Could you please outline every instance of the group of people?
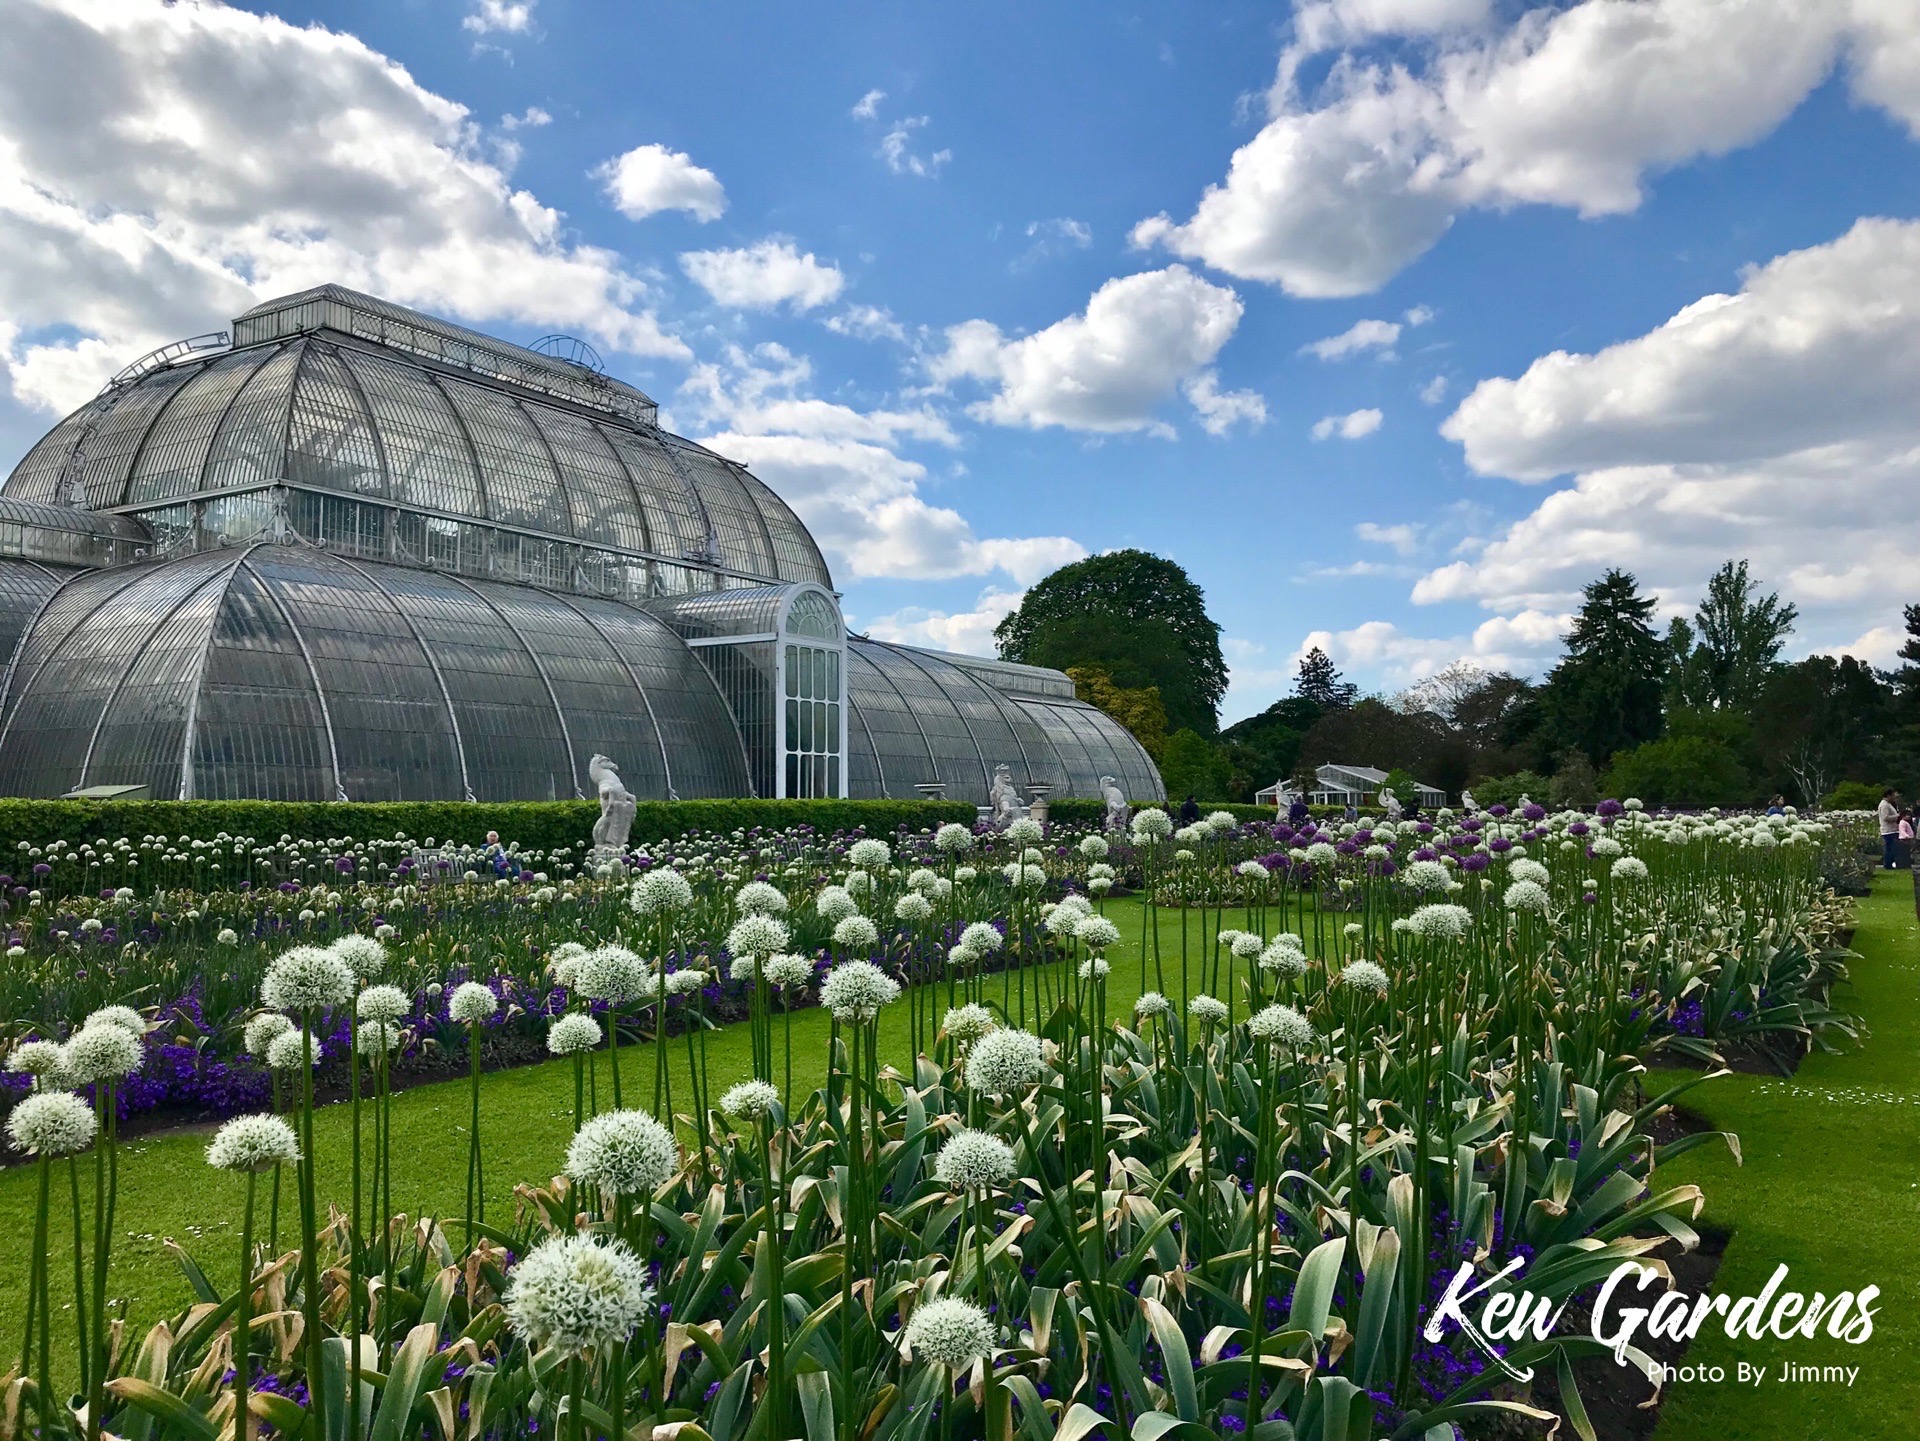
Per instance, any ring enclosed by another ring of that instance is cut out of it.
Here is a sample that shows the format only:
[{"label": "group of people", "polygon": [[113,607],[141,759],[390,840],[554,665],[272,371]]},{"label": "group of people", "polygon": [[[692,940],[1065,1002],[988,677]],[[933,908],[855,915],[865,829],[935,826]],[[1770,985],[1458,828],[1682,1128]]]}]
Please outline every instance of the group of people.
[{"label": "group of people", "polygon": [[1916,826],[1920,824],[1920,805],[1907,806],[1897,789],[1889,787],[1885,790],[1877,808],[1878,825],[1883,849],[1883,868],[1891,870],[1905,867],[1911,863]]}]

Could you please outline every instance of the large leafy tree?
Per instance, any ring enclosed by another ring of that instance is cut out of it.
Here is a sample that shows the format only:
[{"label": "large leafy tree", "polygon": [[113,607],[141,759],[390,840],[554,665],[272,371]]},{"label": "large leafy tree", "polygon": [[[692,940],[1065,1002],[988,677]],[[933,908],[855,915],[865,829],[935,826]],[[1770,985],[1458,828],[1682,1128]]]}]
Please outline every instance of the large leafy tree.
[{"label": "large leafy tree", "polygon": [[1663,721],[1663,684],[1670,652],[1650,624],[1656,600],[1640,594],[1633,575],[1613,568],[1585,588],[1582,604],[1567,638],[1567,655],[1549,675],[1546,690],[1550,723],[1557,740],[1581,750],[1596,767],[1603,767],[1614,753],[1660,737]]},{"label": "large leafy tree", "polygon": [[1811,803],[1823,797],[1844,779],[1873,780],[1875,739],[1893,711],[1893,693],[1868,665],[1851,656],[1815,655],[1797,663],[1777,668],[1769,677],[1752,715],[1754,739],[1763,761],[1802,802]]},{"label": "large leafy tree", "polygon": [[1797,618],[1797,608],[1772,592],[1762,595],[1750,576],[1747,560],[1729,561],[1715,573],[1690,625],[1677,617],[1668,631],[1668,688],[1671,701],[1692,708],[1747,711],[1758,701]]},{"label": "large leafy tree", "polygon": [[1352,705],[1358,696],[1358,686],[1344,681],[1340,673],[1324,650],[1316,645],[1307,651],[1299,663],[1294,694],[1323,710],[1336,709]]},{"label": "large leafy tree", "polygon": [[1177,563],[1133,548],[1087,558],[1056,570],[1027,591],[1020,607],[1003,619],[994,632],[1003,659],[1058,668],[1092,665],[1105,669],[1117,685],[1126,688],[1159,687],[1169,727],[1212,736],[1218,729],[1218,709],[1227,687],[1227,669],[1219,644],[1220,628],[1206,613],[1203,592]]},{"label": "large leafy tree", "polygon": [[1096,665],[1080,665],[1067,670],[1078,698],[1098,708],[1122,724],[1156,760],[1162,753],[1168,738],[1167,713],[1157,686],[1130,688],[1116,684],[1110,672]]}]

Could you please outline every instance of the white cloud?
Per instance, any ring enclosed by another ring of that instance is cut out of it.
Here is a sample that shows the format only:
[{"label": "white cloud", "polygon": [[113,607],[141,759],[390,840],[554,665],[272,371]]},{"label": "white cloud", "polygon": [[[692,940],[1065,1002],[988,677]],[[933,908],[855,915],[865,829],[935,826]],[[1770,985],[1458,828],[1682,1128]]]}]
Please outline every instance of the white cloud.
[{"label": "white cloud", "polygon": [[884,307],[863,304],[850,306],[845,311],[830,317],[824,323],[826,328],[836,333],[864,340],[885,339],[903,342],[906,338],[906,328]]},{"label": "white cloud", "polygon": [[1899,663],[1899,652],[1909,638],[1903,626],[1878,626],[1870,629],[1849,643],[1823,648],[1816,653],[1840,657],[1850,655],[1877,667],[1892,668]]},{"label": "white cloud", "polygon": [[1380,429],[1383,418],[1383,412],[1376,408],[1364,408],[1342,415],[1328,415],[1316,422],[1311,430],[1312,438],[1317,441],[1335,437],[1347,440],[1361,439]]},{"label": "white cloud", "polygon": [[1311,354],[1324,361],[1336,361],[1371,349],[1390,354],[1402,331],[1401,324],[1375,319],[1362,319],[1342,333],[1301,346],[1301,354]]},{"label": "white cloud", "polygon": [[1086,249],[1092,244],[1092,234],[1090,226],[1082,221],[1065,217],[1031,222],[1027,225],[1025,233],[1030,238],[1035,238],[1045,241],[1056,241],[1076,249]]},{"label": "white cloud", "polygon": [[930,116],[902,117],[894,122],[882,137],[880,144],[880,154],[893,173],[929,178],[937,174],[952,158],[952,150],[944,148],[925,154],[916,153],[912,148],[914,133],[929,126]]},{"label": "white cloud", "polygon": [[875,639],[973,655],[992,657],[998,654],[992,631],[1003,618],[1018,608],[1026,592],[990,588],[982,592],[971,610],[953,613],[912,607],[869,621],[861,628]]},{"label": "white cloud", "polygon": [[480,324],[495,320],[579,331],[605,348],[653,357],[687,353],[647,308],[647,287],[612,252],[570,240],[560,214],[508,182],[464,108],[419,86],[406,71],[354,38],[225,7],[163,5],[154,0],[23,0],[9,10],[9,44],[0,47],[0,311],[16,328],[0,362],[22,403],[59,411],[81,402],[117,367],[160,343],[213,328],[257,300],[332,280]]},{"label": "white cloud", "polygon": [[522,34],[530,30],[536,0],[472,0],[471,8],[462,20],[462,27],[472,33],[482,35],[499,33]]},{"label": "white cloud", "polygon": [[1215,436],[1224,436],[1237,424],[1244,422],[1255,429],[1265,423],[1268,415],[1264,398],[1253,390],[1220,391],[1217,373],[1210,368],[1189,379],[1183,387],[1183,392],[1197,414],[1203,429]]},{"label": "white cloud", "polygon": [[[1233,156],[1225,182],[1209,187],[1185,223],[1160,214],[1135,227],[1135,244],[1162,245],[1238,277],[1268,281],[1301,296],[1347,296],[1373,291],[1430,247],[1463,209],[1536,203],[1570,207],[1587,216],[1624,213],[1639,206],[1648,175],[1750,144],[1773,130],[1843,59],[1854,97],[1892,112],[1912,129],[1920,124],[1920,10],[1882,0],[1753,0],[1736,6],[1721,0],[1582,0],[1558,9],[1537,7],[1501,29],[1484,26],[1488,6],[1442,0],[1336,0],[1303,8],[1270,95],[1268,123]],[[1312,94],[1299,83],[1305,62],[1329,48],[1340,51]],[[1381,35],[1399,42],[1383,57],[1364,48]]]},{"label": "white cloud", "polygon": [[1355,526],[1355,534],[1361,541],[1388,546],[1402,556],[1412,555],[1418,546],[1420,527],[1409,523],[1383,525],[1373,522],[1361,522]]},{"label": "white cloud", "polygon": [[1920,551],[1920,518],[1911,500],[1920,487],[1920,222],[1864,220],[1833,242],[1794,251],[1748,271],[1737,293],[1704,297],[1646,334],[1587,356],[1558,352],[1539,358],[1519,378],[1482,382],[1443,427],[1477,471],[1532,481],[1575,475],[1474,554],[1423,575],[1412,593],[1417,602],[1474,600],[1490,608],[1561,607],[1608,565],[1625,564],[1670,607],[1691,604],[1714,568],[1729,557],[1748,557],[1758,579],[1801,607],[1800,643],[1826,646],[1889,625],[1911,587],[1912,557]]},{"label": "white cloud", "polygon": [[629,219],[638,220],[665,210],[682,210],[703,223],[718,219],[728,207],[723,186],[713,172],[695,164],[688,155],[655,143],[636,147],[596,167],[592,175],[602,181],[607,194],[619,211]]},{"label": "white cloud", "polygon": [[1416,305],[1403,312],[1403,319],[1408,326],[1415,327],[1423,326],[1429,323],[1434,319],[1436,312],[1430,307],[1423,305]]},{"label": "white cloud", "polygon": [[540,128],[552,124],[552,115],[542,107],[535,105],[529,107],[519,115],[508,114],[501,117],[500,127],[509,132],[524,128]]},{"label": "white cloud", "polygon": [[1439,404],[1445,399],[1449,386],[1448,378],[1444,375],[1435,375],[1419,389],[1418,395],[1421,401],[1430,405]]},{"label": "white cloud", "polygon": [[982,538],[956,510],[930,504],[919,493],[927,466],[898,452],[907,443],[957,444],[946,419],[929,408],[863,411],[809,396],[810,363],[775,343],[748,351],[732,348],[718,361],[695,366],[677,399],[701,425],[714,428],[701,442],[749,466],[797,510],[842,578],[938,579],[1003,571],[1022,586],[1087,551],[1069,537]]},{"label": "white cloud", "polygon": [[818,261],[811,252],[800,254],[790,239],[774,235],[745,248],[691,252],[680,255],[681,266],[719,304],[742,309],[772,309],[784,304],[796,311],[810,310],[835,300],[845,287],[845,277],[834,263]]},{"label": "white cloud", "polygon": [[1346,630],[1314,630],[1302,639],[1292,658],[1294,665],[1311,648],[1318,645],[1340,667],[1365,673],[1379,682],[1402,686],[1425,678],[1465,659],[1485,670],[1508,670],[1523,674],[1536,673],[1552,662],[1561,649],[1561,639],[1571,622],[1571,615],[1527,609],[1513,616],[1490,618],[1465,636],[1433,637],[1411,635],[1392,622],[1377,619]]},{"label": "white cloud", "polygon": [[1177,265],[1106,281],[1090,298],[1086,310],[1023,338],[1007,339],[990,322],[973,320],[947,330],[947,348],[930,362],[930,375],[940,384],[967,377],[998,386],[995,395],[970,407],[970,414],[1004,425],[1114,433],[1165,428],[1153,414],[1184,383],[1209,366],[1238,324],[1243,305],[1231,289],[1215,286]]},{"label": "white cloud", "polygon": [[886,91],[876,88],[865,93],[850,110],[850,114],[857,119],[869,120],[877,118],[880,103],[886,98]]}]

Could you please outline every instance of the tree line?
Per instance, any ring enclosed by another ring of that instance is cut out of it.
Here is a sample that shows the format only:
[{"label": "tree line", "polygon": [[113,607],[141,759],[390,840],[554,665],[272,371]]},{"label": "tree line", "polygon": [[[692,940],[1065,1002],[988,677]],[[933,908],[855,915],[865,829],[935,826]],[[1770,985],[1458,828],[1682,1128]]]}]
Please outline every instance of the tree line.
[{"label": "tree line", "polygon": [[1656,625],[1657,598],[1643,593],[1631,572],[1613,568],[1585,587],[1559,661],[1537,681],[1460,662],[1396,695],[1362,694],[1318,647],[1303,656],[1292,692],[1260,713],[1222,729],[1217,720],[1229,673],[1202,591],[1175,561],[1125,549],[1064,566],[1037,584],[995,631],[1002,658],[1065,670],[1081,696],[1127,726],[1159,763],[1170,796],[1243,801],[1283,777],[1304,789],[1320,764],[1370,764],[1456,795],[1469,786],[1483,803],[1531,796],[1568,805],[1629,793],[1656,805],[1695,806],[1758,804],[1777,794],[1796,804],[1865,804],[1888,784],[1913,793],[1920,769],[1920,604],[1905,607],[1906,640],[1896,668],[1882,671],[1851,655],[1781,660],[1798,618],[1797,608],[1755,581],[1745,560],[1729,560],[1712,576],[1694,613]]}]

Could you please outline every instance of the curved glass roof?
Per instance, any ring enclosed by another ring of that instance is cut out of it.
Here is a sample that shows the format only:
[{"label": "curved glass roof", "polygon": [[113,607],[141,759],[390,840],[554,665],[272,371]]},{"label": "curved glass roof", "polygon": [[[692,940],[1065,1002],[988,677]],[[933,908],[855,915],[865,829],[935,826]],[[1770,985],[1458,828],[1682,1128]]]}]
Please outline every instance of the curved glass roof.
[{"label": "curved glass roof", "polygon": [[0,565],[0,626],[26,629],[9,670],[0,721],[0,794],[50,796],[90,784],[144,783],[156,798],[544,800],[570,798],[588,791],[587,762],[596,751],[614,758],[629,789],[642,799],[746,794],[745,754],[725,701],[701,662],[660,620],[621,603],[350,559],[301,546],[256,545],[43,580],[23,561]]}]

